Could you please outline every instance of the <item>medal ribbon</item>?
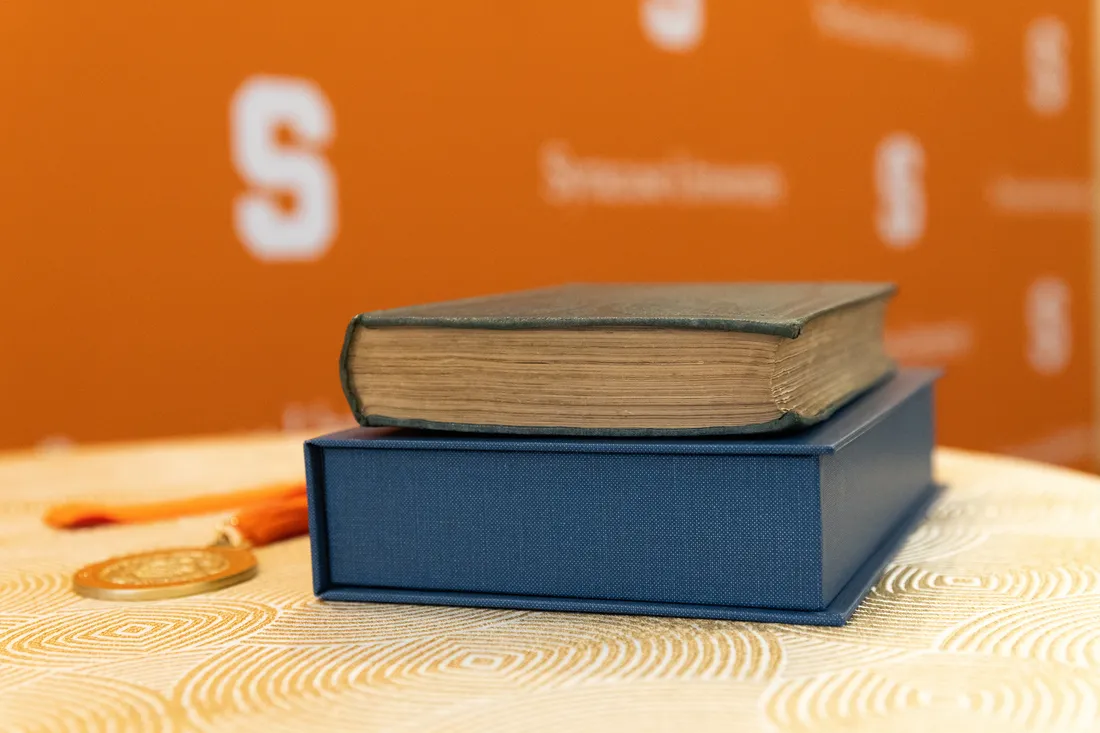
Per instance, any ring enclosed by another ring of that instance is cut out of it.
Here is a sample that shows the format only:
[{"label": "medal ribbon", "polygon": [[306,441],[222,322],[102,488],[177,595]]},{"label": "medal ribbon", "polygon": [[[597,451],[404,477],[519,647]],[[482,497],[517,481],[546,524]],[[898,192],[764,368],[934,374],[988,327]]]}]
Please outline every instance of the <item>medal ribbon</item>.
[{"label": "medal ribbon", "polygon": [[43,519],[48,526],[58,529],[78,529],[109,525],[144,523],[174,519],[185,516],[201,515],[239,509],[221,528],[218,544],[256,547],[308,533],[308,508],[305,485],[301,482],[287,482],[220,494],[209,494],[165,501],[130,504],[116,504],[73,502],[56,505],[47,510]]},{"label": "medal ribbon", "polygon": [[70,502],[51,507],[44,516],[44,521],[48,526],[58,529],[75,529],[117,524],[130,524],[159,521],[226,511],[244,506],[305,496],[305,484],[299,481],[266,485],[254,488],[219,494],[208,494],[160,502],[125,504],[110,504],[86,502]]}]

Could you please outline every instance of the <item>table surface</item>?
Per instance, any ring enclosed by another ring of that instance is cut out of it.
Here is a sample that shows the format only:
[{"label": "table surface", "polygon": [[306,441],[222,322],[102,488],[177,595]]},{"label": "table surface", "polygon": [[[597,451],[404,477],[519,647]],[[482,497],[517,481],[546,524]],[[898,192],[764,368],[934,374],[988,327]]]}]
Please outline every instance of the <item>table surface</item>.
[{"label": "table surface", "polygon": [[398,605],[321,603],[312,597],[308,540],[304,537],[259,550],[261,574],[245,584],[203,596],[145,603],[116,603],[79,598],[70,591],[71,572],[86,563],[129,551],[209,543],[219,516],[196,517],[156,524],[64,532],[47,530],[39,519],[50,503],[75,499],[132,501],[228,490],[302,475],[302,436],[251,436],[68,451],[60,454],[13,454],[0,458],[0,731],[631,731],[870,730],[929,731],[1097,730],[1100,721],[1100,478],[1037,464],[947,450],[937,454],[937,472],[950,486],[845,628],[827,628],[712,621]]}]

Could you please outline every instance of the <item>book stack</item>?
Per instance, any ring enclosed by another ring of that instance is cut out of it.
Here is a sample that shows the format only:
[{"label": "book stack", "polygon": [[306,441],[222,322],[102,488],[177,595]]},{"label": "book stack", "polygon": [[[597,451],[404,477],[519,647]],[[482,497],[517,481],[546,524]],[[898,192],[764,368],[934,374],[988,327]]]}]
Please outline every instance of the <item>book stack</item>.
[{"label": "book stack", "polygon": [[932,476],[934,371],[897,370],[883,348],[883,323],[893,286],[861,283],[577,285],[360,314],[349,325],[341,357],[341,379],[349,403],[361,427],[306,442],[315,592],[322,599],[656,615],[843,625],[937,492]]}]

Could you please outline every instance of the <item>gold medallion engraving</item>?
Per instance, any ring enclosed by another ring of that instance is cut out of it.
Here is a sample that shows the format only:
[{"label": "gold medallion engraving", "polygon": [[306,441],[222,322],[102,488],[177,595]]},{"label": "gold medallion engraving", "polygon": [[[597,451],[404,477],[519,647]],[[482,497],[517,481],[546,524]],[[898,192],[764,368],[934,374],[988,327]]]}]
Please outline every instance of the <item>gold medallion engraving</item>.
[{"label": "gold medallion engraving", "polygon": [[88,566],[77,572],[73,580],[73,590],[84,596],[109,600],[151,600],[175,597],[216,590],[252,578],[257,572],[256,559],[248,549],[218,546],[202,548],[182,548],[153,551],[115,558]]},{"label": "gold medallion engraving", "polygon": [[168,582],[183,582],[206,577],[220,573],[229,567],[229,561],[218,552],[202,548],[157,552],[135,557],[126,557],[104,567],[98,575],[104,580],[114,584],[143,586]]}]

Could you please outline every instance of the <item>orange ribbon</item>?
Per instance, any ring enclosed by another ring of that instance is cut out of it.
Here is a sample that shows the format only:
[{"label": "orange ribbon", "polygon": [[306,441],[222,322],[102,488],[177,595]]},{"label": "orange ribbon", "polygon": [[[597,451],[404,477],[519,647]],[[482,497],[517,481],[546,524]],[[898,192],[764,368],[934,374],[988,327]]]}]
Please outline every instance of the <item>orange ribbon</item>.
[{"label": "orange ribbon", "polygon": [[[305,484],[299,481],[269,485],[251,489],[219,494],[212,494],[160,502],[114,505],[97,503],[77,502],[61,504],[50,508],[43,517],[48,526],[59,529],[75,529],[117,524],[127,524],[160,521],[186,516],[209,514],[254,505],[257,511],[267,507],[273,519],[287,530],[291,527],[302,527],[306,513]],[[292,516],[291,525],[286,525],[288,515]]]}]

